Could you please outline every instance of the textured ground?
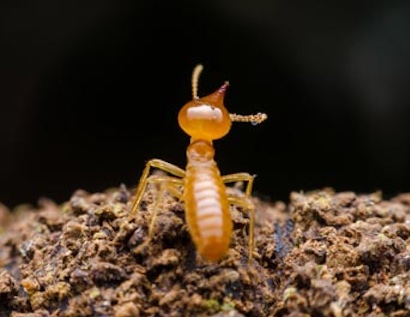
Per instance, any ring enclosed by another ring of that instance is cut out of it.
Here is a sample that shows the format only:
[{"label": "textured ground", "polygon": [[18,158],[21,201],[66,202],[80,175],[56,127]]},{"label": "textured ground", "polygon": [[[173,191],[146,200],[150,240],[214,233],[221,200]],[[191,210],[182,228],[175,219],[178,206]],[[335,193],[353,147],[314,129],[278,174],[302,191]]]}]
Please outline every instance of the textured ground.
[{"label": "textured ground", "polygon": [[247,235],[249,219],[242,211],[232,208],[234,231],[230,252],[219,264],[208,264],[198,257],[186,228],[182,205],[168,196],[165,200],[156,223],[154,239],[147,241],[147,228],[156,189],[152,188],[147,192],[136,221],[128,219],[130,193],[124,186],[101,193],[89,194],[79,189],[68,202],[58,206],[50,200],[42,199],[36,207],[22,206],[11,214],[4,205],[0,207],[0,316],[233,316],[334,316],[380,316],[402,317],[410,315],[410,194],[404,194],[385,202],[379,193],[360,195],[350,192],[336,193],[326,190],[309,193],[291,193],[289,206],[279,202],[272,204],[254,200],[257,207],[256,244],[253,260],[248,264]]}]

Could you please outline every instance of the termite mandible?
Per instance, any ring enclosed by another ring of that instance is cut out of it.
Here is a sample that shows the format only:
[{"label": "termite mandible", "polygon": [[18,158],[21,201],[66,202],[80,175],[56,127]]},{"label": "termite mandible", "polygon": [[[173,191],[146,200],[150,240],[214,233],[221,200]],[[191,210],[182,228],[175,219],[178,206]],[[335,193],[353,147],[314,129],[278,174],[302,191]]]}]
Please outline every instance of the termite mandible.
[{"label": "termite mandible", "polygon": [[[249,251],[248,260],[252,259],[254,240],[255,207],[251,200],[251,193],[255,176],[247,173],[238,173],[221,176],[220,172],[214,159],[215,152],[212,141],[222,138],[229,132],[232,122],[249,122],[256,125],[267,119],[267,115],[263,113],[248,115],[229,114],[223,103],[224,97],[229,84],[225,82],[220,88],[210,95],[201,98],[197,96],[198,78],[204,66],[197,64],[192,74],[192,91],[193,99],[184,105],[178,113],[178,122],[183,131],[190,136],[190,143],[186,151],[187,163],[185,170],[160,159],[152,159],[148,161],[137,186],[135,195],[132,203],[130,217],[135,218],[144,193],[148,183],[160,184],[160,190],[153,208],[149,229],[148,238],[152,237],[153,229],[158,211],[159,202],[163,197],[165,190],[184,203],[186,220],[188,229],[199,254],[204,259],[211,262],[217,262],[226,254],[230,244],[233,226],[230,211],[230,205],[233,204],[241,207],[250,213],[248,245]],[[247,182],[244,196],[239,197],[228,194],[225,184],[239,181]],[[166,176],[150,175],[151,167],[167,172]]]}]

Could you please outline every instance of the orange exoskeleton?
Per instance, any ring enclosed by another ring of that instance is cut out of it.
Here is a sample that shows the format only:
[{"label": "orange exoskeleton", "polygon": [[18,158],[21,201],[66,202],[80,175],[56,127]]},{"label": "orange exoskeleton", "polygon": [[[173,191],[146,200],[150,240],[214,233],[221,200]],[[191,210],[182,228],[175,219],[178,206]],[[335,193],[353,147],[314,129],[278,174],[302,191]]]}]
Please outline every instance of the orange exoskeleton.
[{"label": "orange exoskeleton", "polygon": [[[219,260],[226,254],[230,244],[232,232],[232,221],[230,211],[230,204],[234,204],[242,207],[250,212],[249,237],[249,259],[252,258],[254,239],[254,216],[255,208],[250,198],[253,184],[254,176],[247,173],[238,173],[221,176],[214,158],[215,151],[213,145],[213,141],[222,138],[229,132],[232,122],[236,121],[257,124],[263,121],[267,118],[266,114],[260,113],[253,115],[245,116],[229,113],[223,104],[224,96],[229,85],[226,81],[218,90],[211,94],[200,99],[197,95],[197,87],[199,75],[202,70],[202,65],[198,65],[194,70],[192,77],[192,89],[193,99],[184,105],[178,113],[178,122],[183,131],[191,137],[190,143],[187,149],[187,164],[184,170],[163,160],[155,159],[148,161],[140,179],[132,205],[131,217],[135,217],[140,203],[148,183],[156,183],[162,186],[152,213],[151,223],[149,229],[149,237],[151,237],[158,209],[158,203],[162,198],[165,190],[180,199],[185,205],[185,212],[188,229],[201,257],[208,261],[215,262]],[[239,181],[247,182],[245,196],[234,196],[227,193],[225,184]],[[151,168],[156,168],[171,174],[166,176],[150,175]]]}]

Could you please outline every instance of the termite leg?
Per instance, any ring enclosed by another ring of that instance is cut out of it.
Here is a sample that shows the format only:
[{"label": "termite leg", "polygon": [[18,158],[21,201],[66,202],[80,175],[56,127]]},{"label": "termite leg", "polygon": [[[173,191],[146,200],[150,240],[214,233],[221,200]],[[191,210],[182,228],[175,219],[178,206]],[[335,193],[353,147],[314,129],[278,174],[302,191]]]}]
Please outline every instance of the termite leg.
[{"label": "termite leg", "polygon": [[167,191],[180,200],[182,196],[182,194],[179,187],[183,185],[182,179],[177,179],[172,177],[162,176],[153,176],[148,178],[148,182],[153,183],[160,183],[160,188],[153,209],[150,222],[148,234],[149,239],[152,239],[153,230],[158,212],[160,203],[163,199],[165,192]]},{"label": "termite leg", "polygon": [[184,178],[185,174],[184,170],[174,165],[162,160],[158,159],[152,159],[146,163],[146,167],[144,169],[139,181],[134,198],[131,209],[130,217],[133,218],[136,216],[137,210],[142,198],[146,188],[147,184],[148,176],[149,178],[151,168],[156,168],[164,171],[180,178]]},{"label": "termite leg", "polygon": [[249,211],[250,215],[249,227],[249,231],[248,236],[249,234],[248,245],[248,263],[250,263],[253,257],[254,243],[254,237],[255,215],[255,207],[253,203],[247,198],[235,196],[228,196],[228,202],[231,204],[242,207],[244,209]]},{"label": "termite leg", "polygon": [[229,183],[241,181],[246,181],[247,185],[245,191],[246,197],[232,196],[228,196],[228,201],[232,204],[237,205],[250,212],[249,233],[249,242],[248,240],[249,246],[249,250],[248,263],[252,260],[253,255],[254,243],[254,236],[255,214],[255,209],[254,205],[250,200],[252,192],[253,184],[255,175],[251,175],[247,173],[237,173],[233,174],[230,174],[222,176],[223,183]]},{"label": "termite leg", "polygon": [[250,198],[252,193],[253,184],[255,176],[256,175],[251,175],[247,173],[237,173],[233,174],[230,174],[222,176],[222,179],[224,183],[231,183],[241,181],[247,181],[247,184],[245,192],[247,198]]}]

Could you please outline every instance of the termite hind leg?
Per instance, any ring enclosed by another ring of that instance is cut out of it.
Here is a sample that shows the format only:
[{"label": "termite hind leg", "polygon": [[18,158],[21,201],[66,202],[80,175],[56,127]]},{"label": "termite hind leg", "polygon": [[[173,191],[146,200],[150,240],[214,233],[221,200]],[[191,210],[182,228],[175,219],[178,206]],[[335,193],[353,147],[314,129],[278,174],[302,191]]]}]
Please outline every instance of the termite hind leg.
[{"label": "termite hind leg", "polygon": [[257,176],[246,173],[236,173],[234,174],[230,174],[222,176],[222,179],[224,183],[230,183],[242,181],[246,181],[247,185],[245,191],[247,198],[251,198],[253,186],[254,178]]},{"label": "termite hind leg", "polygon": [[248,263],[250,263],[253,257],[254,245],[254,237],[255,215],[255,207],[251,200],[248,198],[233,196],[228,196],[228,199],[229,203],[241,207],[249,212],[249,231],[248,236],[249,234],[248,241]]},{"label": "termite hind leg", "polygon": [[[164,177],[153,177],[152,180],[153,183],[157,182],[161,184],[156,199],[151,215],[151,218],[148,233],[149,240],[151,240],[153,233],[153,229],[155,224],[159,209],[159,204],[163,199],[166,191],[167,191],[180,200],[182,196],[182,194],[178,186],[182,186],[182,180],[169,177],[170,178]],[[148,180],[151,181],[151,179]]]},{"label": "termite hind leg", "polygon": [[184,170],[172,164],[162,160],[158,159],[152,159],[146,163],[146,165],[140,178],[132,204],[131,209],[130,217],[133,218],[136,216],[139,205],[141,201],[147,185],[147,181],[150,174],[151,168],[156,168],[164,171],[177,177],[184,178],[185,174]]}]

